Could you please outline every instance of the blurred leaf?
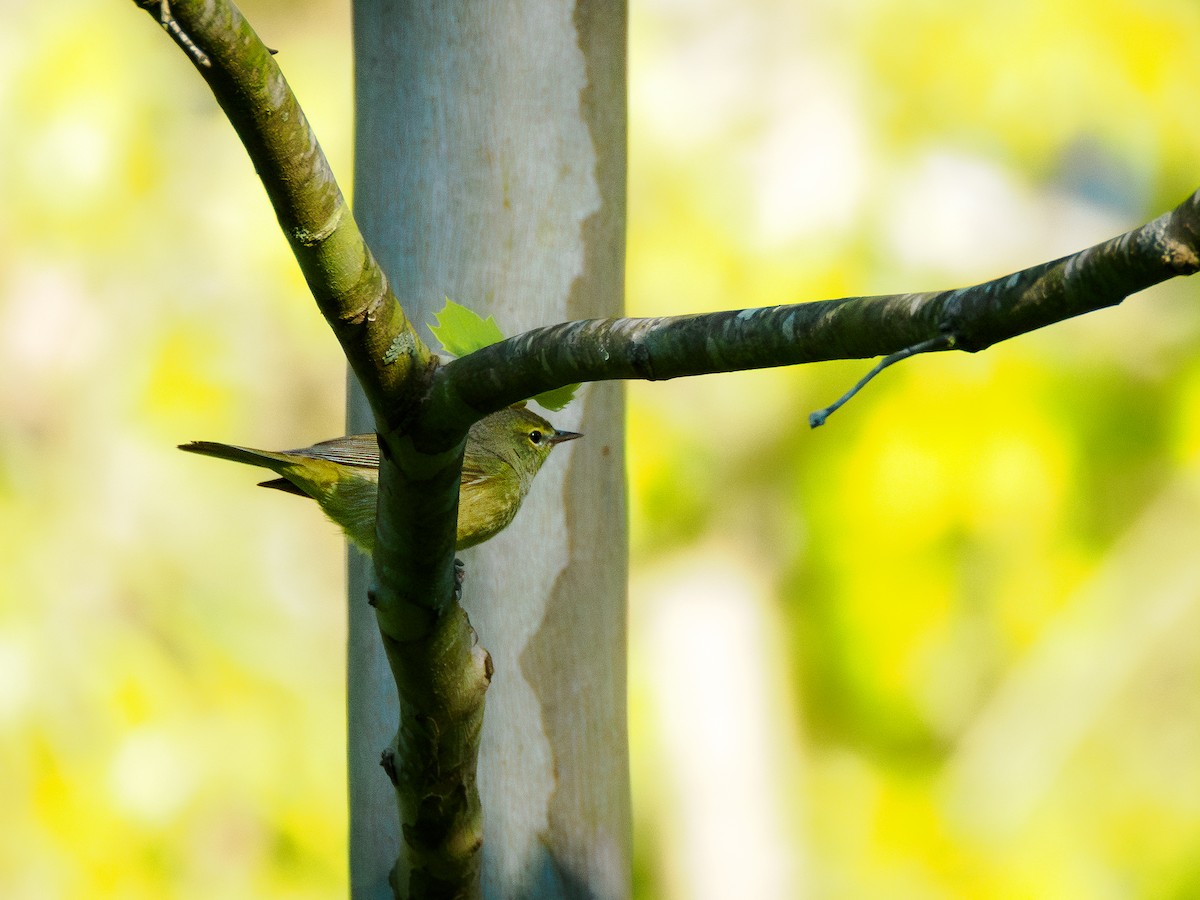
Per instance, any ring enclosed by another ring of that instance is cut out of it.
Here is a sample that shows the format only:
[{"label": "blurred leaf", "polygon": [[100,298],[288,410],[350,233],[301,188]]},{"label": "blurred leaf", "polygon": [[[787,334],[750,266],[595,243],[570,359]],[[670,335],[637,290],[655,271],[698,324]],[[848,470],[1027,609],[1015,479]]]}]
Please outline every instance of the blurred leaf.
[{"label": "blurred leaf", "polygon": [[567,385],[536,395],[533,399],[541,406],[551,411],[560,411],[574,400],[575,394],[581,383]]}]

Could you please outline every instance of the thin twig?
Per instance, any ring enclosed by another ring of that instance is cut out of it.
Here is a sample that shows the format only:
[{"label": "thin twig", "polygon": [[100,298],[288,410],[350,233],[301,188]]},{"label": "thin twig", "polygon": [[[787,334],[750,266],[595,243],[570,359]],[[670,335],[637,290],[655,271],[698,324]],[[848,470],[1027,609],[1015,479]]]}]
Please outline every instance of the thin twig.
[{"label": "thin twig", "polygon": [[171,13],[169,0],[159,0],[159,8],[158,19],[163,28],[172,36],[174,40],[190,54],[201,67],[210,68],[212,64],[208,55],[198,47],[188,34],[182,29]]},{"label": "thin twig", "polygon": [[809,415],[810,428],[816,428],[824,424],[828,417],[846,403],[870,381],[887,367],[916,354],[938,350],[952,349],[955,342],[951,335],[941,335],[903,349],[885,357],[849,390],[834,403]]}]

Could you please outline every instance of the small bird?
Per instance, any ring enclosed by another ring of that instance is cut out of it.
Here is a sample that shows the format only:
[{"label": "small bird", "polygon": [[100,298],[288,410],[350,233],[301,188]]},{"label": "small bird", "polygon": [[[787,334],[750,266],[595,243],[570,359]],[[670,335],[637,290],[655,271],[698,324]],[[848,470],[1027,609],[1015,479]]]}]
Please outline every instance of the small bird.
[{"label": "small bird", "polygon": [[[511,523],[530,487],[533,479],[556,444],[582,437],[577,433],[558,430],[541,417],[518,404],[492,414],[473,424],[468,434],[461,477],[456,548],[461,550],[490,539]],[[282,477],[264,482],[260,485],[315,499],[330,520],[342,528],[349,540],[369,555],[374,551],[379,454],[376,434],[361,434],[332,439],[302,449],[274,452],[204,441],[180,445],[178,449],[270,469]]]}]

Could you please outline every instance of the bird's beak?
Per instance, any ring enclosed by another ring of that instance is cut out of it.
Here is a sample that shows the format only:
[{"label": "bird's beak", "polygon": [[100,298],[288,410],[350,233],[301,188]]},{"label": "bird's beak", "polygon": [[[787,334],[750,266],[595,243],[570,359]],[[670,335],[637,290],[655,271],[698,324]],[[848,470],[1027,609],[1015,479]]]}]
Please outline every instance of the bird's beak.
[{"label": "bird's beak", "polygon": [[549,438],[549,442],[553,445],[583,437],[581,433],[562,431],[556,429],[553,435]]}]

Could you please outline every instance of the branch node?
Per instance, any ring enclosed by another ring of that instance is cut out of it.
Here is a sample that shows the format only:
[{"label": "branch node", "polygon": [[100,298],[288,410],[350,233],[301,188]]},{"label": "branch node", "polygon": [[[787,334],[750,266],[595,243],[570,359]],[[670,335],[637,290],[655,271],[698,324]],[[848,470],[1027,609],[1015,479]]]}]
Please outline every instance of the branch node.
[{"label": "branch node", "polygon": [[1200,258],[1194,248],[1178,241],[1172,241],[1168,246],[1164,254],[1164,260],[1176,272],[1183,275],[1191,275],[1200,269]]},{"label": "branch node", "polygon": [[639,337],[635,337],[631,342],[629,352],[630,364],[634,371],[645,380],[652,381],[656,380],[652,359],[649,349]]},{"label": "branch node", "polygon": [[[340,227],[348,212],[348,206],[344,203],[339,203],[333,211],[319,228],[309,229],[299,226],[291,228],[291,235],[294,240],[307,247],[314,247],[327,240]],[[270,51],[273,55],[276,51]]]},{"label": "branch node", "polygon": [[378,291],[374,292],[370,299],[360,307],[353,311],[339,314],[338,318],[344,324],[356,327],[362,326],[365,322],[374,322],[379,310],[386,304],[388,297],[388,290],[386,282]]},{"label": "branch node", "polygon": [[381,756],[380,764],[394,787],[399,787],[399,783],[394,750],[389,748],[382,751]]},{"label": "branch node", "polygon": [[814,429],[823,425],[829,416],[839,409],[881,372],[886,368],[900,361],[917,354],[934,351],[953,349],[956,343],[955,335],[951,334],[943,334],[903,349],[885,357],[848,391],[832,404],[809,415],[810,428]]}]

